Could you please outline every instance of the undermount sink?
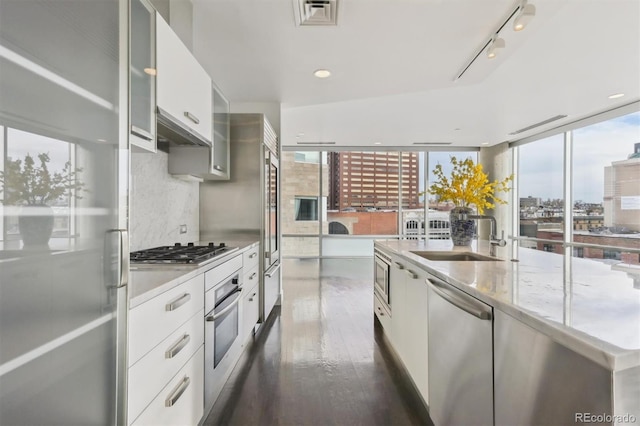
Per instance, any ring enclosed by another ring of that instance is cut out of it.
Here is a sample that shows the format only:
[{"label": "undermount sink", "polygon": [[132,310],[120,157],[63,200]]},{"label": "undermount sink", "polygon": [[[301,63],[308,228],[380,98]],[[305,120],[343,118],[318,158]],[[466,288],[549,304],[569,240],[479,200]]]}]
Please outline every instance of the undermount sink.
[{"label": "undermount sink", "polygon": [[441,251],[410,251],[414,254],[422,257],[428,260],[437,261],[501,261],[503,260],[493,257],[487,256],[472,252],[463,252]]}]

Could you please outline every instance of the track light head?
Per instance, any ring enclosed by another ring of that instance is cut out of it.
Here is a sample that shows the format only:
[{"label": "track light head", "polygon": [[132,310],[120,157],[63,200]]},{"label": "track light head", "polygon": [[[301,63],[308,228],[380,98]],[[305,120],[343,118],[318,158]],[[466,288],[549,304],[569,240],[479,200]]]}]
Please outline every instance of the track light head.
[{"label": "track light head", "polygon": [[520,31],[524,29],[529,23],[535,15],[536,10],[535,6],[524,1],[521,5],[517,14],[513,22],[513,27],[514,31]]},{"label": "track light head", "polygon": [[505,48],[505,43],[504,39],[497,37],[497,35],[494,35],[491,40],[487,49],[486,53],[488,58],[491,59],[495,58],[499,52],[501,50]]}]

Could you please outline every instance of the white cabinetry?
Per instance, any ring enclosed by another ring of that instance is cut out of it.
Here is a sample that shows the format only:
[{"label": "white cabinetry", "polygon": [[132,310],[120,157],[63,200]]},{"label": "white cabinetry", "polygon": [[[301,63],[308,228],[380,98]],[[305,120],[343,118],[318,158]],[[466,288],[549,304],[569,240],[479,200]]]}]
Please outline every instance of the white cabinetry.
[{"label": "white cabinetry", "polygon": [[258,244],[243,252],[243,283],[244,293],[242,304],[243,317],[241,331],[242,342],[246,342],[252,334],[253,330],[259,319],[260,296],[259,285],[260,278],[259,267],[259,257],[260,249]]},{"label": "white cabinetry", "polygon": [[[132,309],[129,315],[129,335],[128,420],[129,424],[171,424],[171,419],[181,419],[180,424],[196,424],[203,415],[203,382],[204,304],[204,275],[199,275],[177,286]],[[173,399],[175,403],[167,404]]]},{"label": "white cabinetry", "polygon": [[381,318],[380,313],[385,313],[380,302],[375,298],[376,305],[374,309],[385,329],[394,348],[404,365],[425,402],[428,404],[428,330],[427,299],[428,289],[426,283],[427,273],[421,269],[396,256],[392,256],[389,285],[391,314],[390,320]]},{"label": "white cabinetry", "polygon": [[182,125],[200,136],[207,141],[211,142],[212,134],[212,104],[211,79],[206,72],[187,48],[160,15],[156,14],[156,22],[157,100],[157,106]]}]

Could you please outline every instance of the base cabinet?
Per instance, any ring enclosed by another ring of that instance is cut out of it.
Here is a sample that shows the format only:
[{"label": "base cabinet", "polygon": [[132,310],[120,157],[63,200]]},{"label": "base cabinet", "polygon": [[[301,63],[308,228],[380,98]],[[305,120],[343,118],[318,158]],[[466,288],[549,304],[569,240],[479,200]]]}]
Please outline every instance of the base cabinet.
[{"label": "base cabinet", "polygon": [[376,299],[374,308],[385,329],[396,352],[399,356],[425,403],[429,404],[428,385],[428,329],[426,272],[398,257],[392,256],[389,278],[389,285],[391,312],[391,317],[384,318],[385,311],[382,304]]},{"label": "base cabinet", "polygon": [[151,426],[172,425],[196,425],[202,419],[203,411],[204,373],[203,369],[204,361],[204,349],[202,346],[198,351],[176,375],[167,384],[139,417],[134,421],[132,425],[147,425]]},{"label": "base cabinet", "polygon": [[[508,315],[495,310],[494,324],[495,390],[495,425],[531,424],[545,425],[586,423],[575,416],[588,414],[609,415],[613,414],[613,381],[612,373],[594,362],[572,351],[543,334]],[[638,410],[638,398],[633,405]],[[590,424],[612,424],[607,422],[594,423]],[[620,414],[630,412],[625,406],[625,412]]]}]

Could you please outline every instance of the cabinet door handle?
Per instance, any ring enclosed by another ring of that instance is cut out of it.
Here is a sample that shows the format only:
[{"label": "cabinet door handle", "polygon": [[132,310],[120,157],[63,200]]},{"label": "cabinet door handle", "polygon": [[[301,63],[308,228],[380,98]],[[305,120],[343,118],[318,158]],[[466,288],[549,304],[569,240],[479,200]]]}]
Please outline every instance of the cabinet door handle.
[{"label": "cabinet door handle", "polygon": [[167,311],[173,311],[177,309],[181,306],[188,302],[191,298],[191,297],[190,293],[185,293],[185,294],[165,305],[166,312]]},{"label": "cabinet door handle", "polygon": [[248,300],[251,301],[253,301],[255,296],[256,296],[257,293],[254,292]]},{"label": "cabinet door handle", "polygon": [[413,279],[417,279],[418,277],[418,276],[414,271],[407,269],[405,271],[409,277]]},{"label": "cabinet door handle", "polygon": [[253,280],[257,275],[257,273],[256,272],[252,273],[249,277],[249,280]]},{"label": "cabinet door handle", "polygon": [[189,119],[196,124],[199,124],[200,122],[200,121],[196,116],[191,113],[187,111],[185,111],[184,114],[185,117]]},{"label": "cabinet door handle", "polygon": [[405,268],[404,265],[396,261],[393,262],[395,266],[399,269],[401,269],[401,270]]},{"label": "cabinet door handle", "polygon": [[165,407],[171,407],[176,404],[179,399],[186,390],[190,384],[190,377],[185,376],[179,384],[174,388],[169,396],[165,400]]},{"label": "cabinet door handle", "polygon": [[378,312],[380,316],[384,316],[384,314],[381,308],[381,307],[378,306],[378,308],[377,306]]},{"label": "cabinet door handle", "polygon": [[170,359],[172,358],[182,351],[183,348],[188,344],[191,339],[189,335],[187,334],[186,334],[171,347],[165,351],[165,357],[166,359]]},{"label": "cabinet door handle", "polygon": [[252,254],[247,257],[250,259],[252,259],[256,257],[257,256],[257,252],[253,252]]}]

